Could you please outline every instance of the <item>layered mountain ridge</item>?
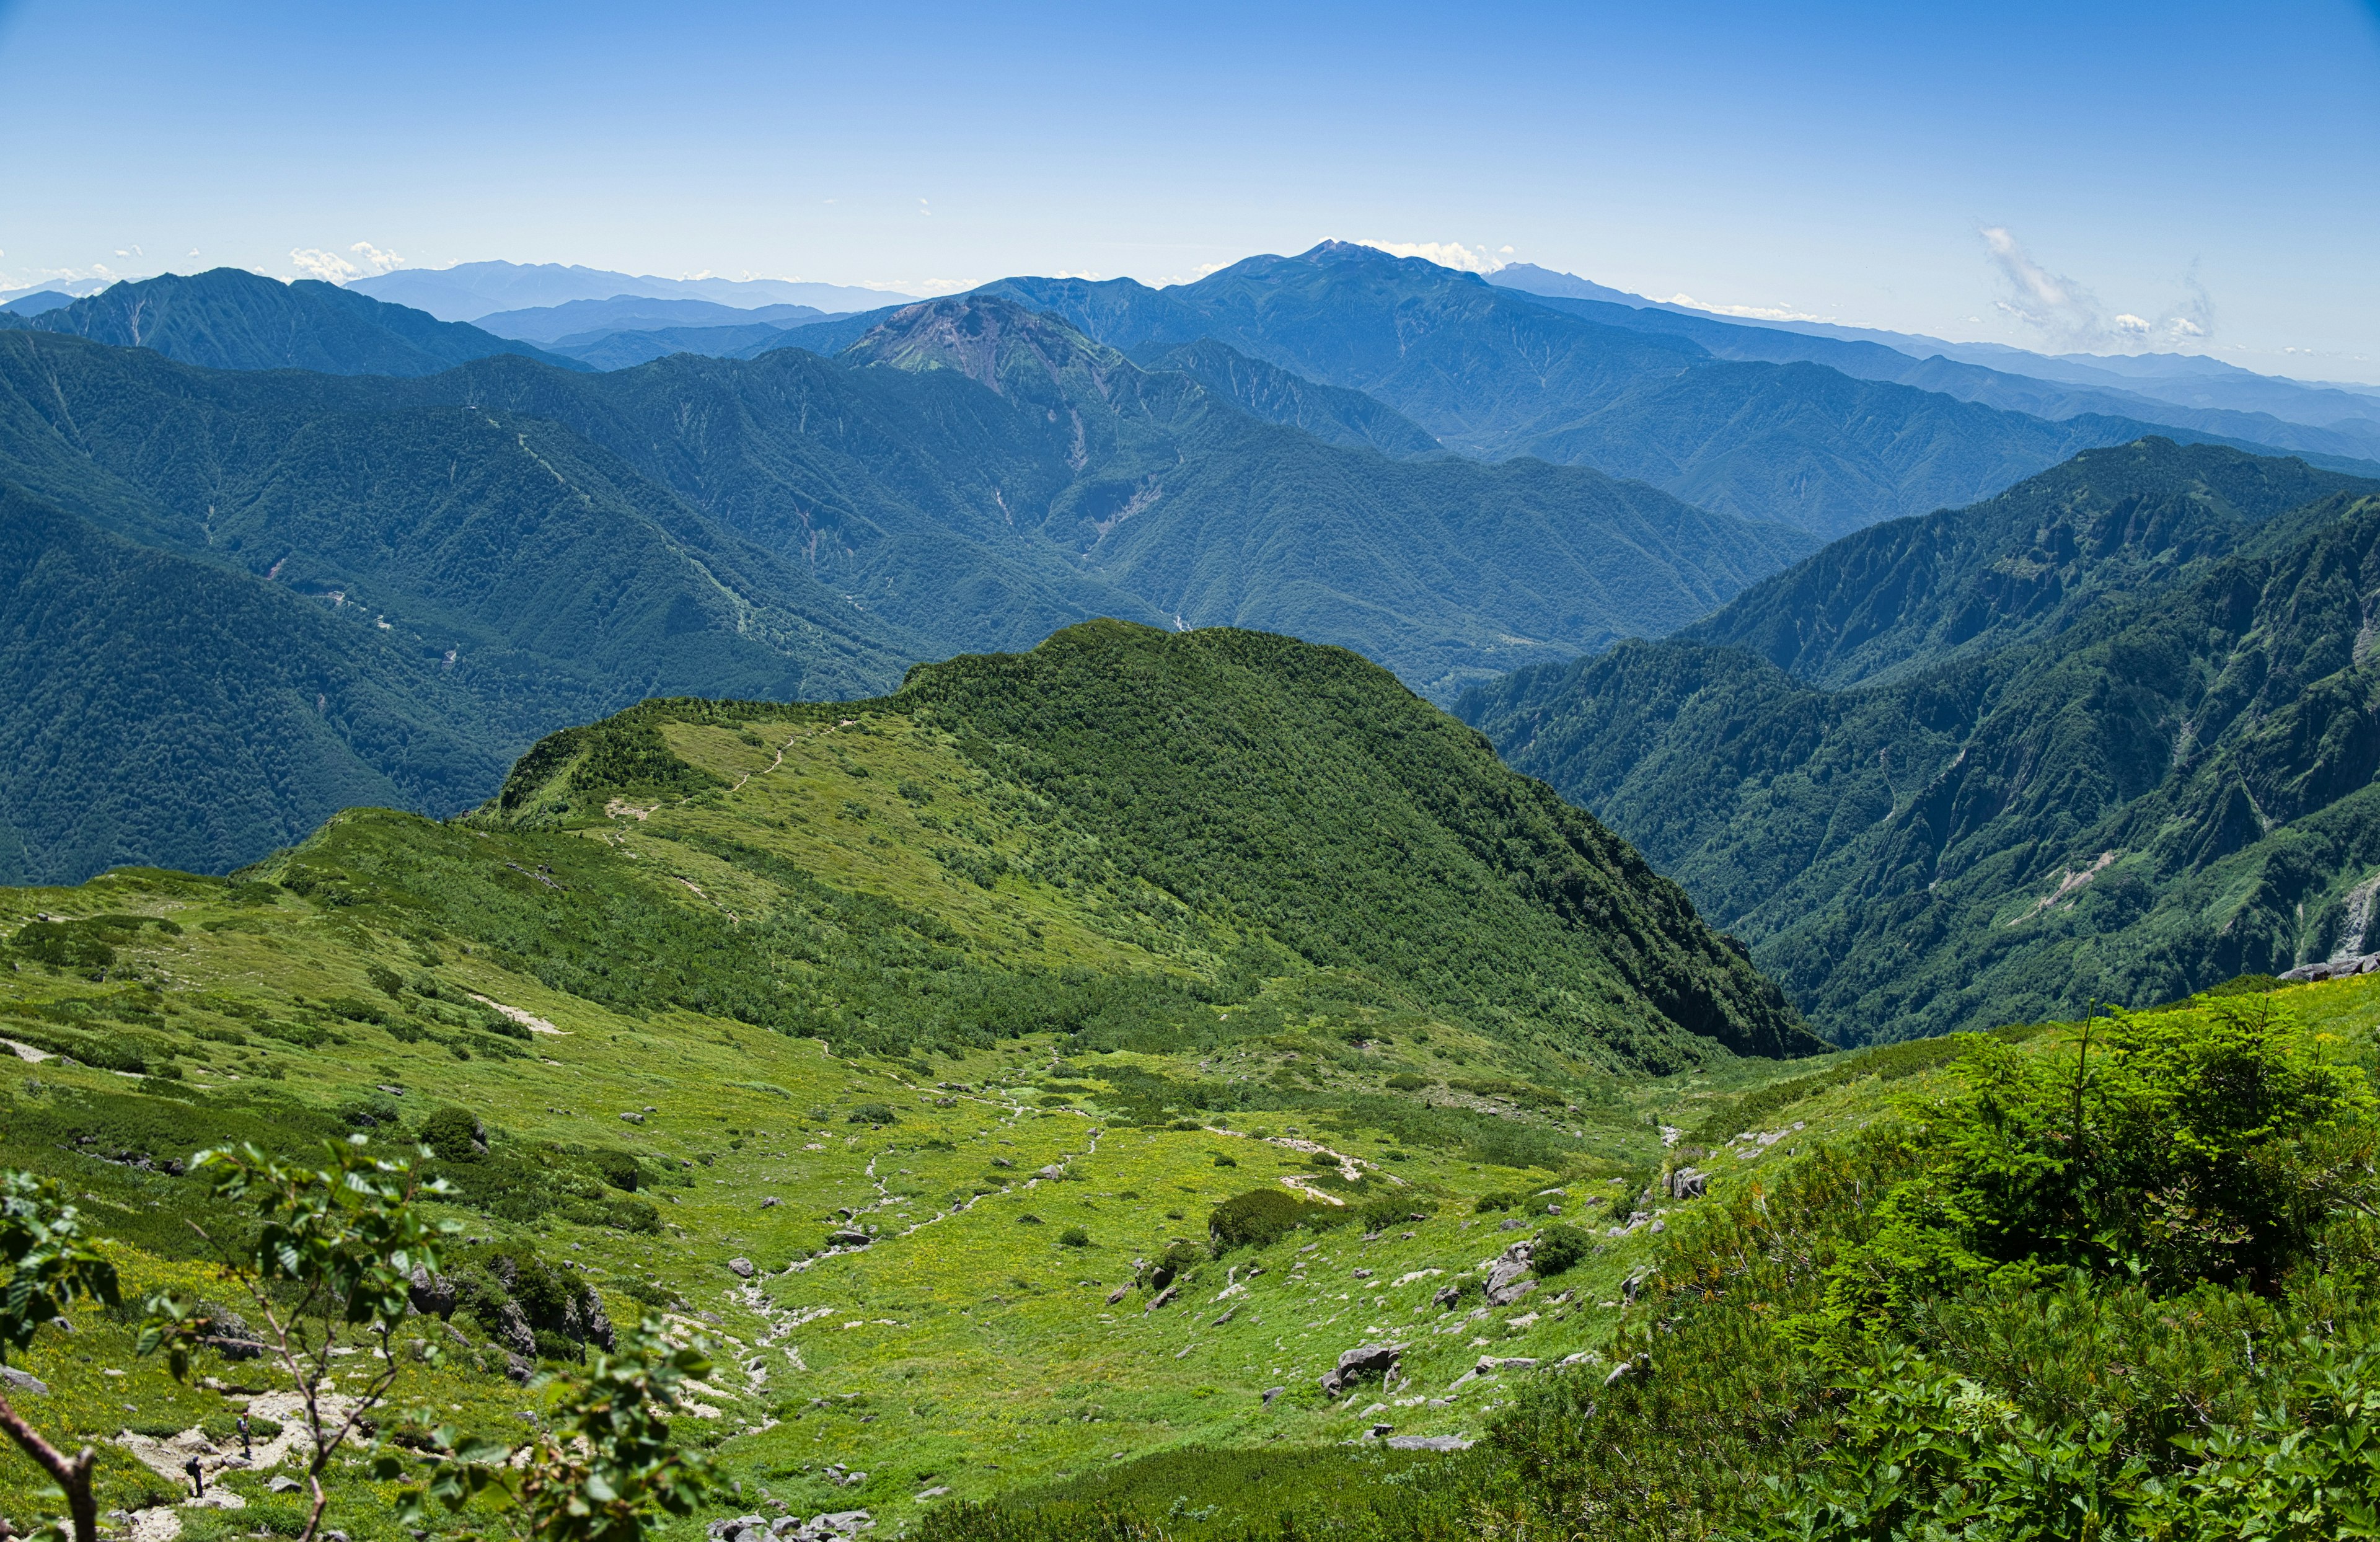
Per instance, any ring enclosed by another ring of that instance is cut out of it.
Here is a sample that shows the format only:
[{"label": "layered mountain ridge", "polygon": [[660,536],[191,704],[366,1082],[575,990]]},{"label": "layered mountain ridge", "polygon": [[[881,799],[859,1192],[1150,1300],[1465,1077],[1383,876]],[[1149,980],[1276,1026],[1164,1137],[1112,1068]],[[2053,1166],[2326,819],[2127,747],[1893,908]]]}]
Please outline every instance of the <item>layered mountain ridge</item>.
[{"label": "layered mountain ridge", "polygon": [[2363,943],[2369,906],[2355,898],[2380,864],[2370,833],[2375,770],[2362,645],[2379,592],[2380,485],[2218,449],[2151,441],[2091,455],[1982,506],[1848,537],[1679,637],[1520,674],[1459,705],[1510,760],[1605,819],[1751,948],[1824,1030],[1848,1038],[1895,1038],[2082,1010],[2097,1000],[2143,1004]]},{"label": "layered mountain ridge", "polygon": [[[377,732],[300,736],[321,771],[270,779],[229,766],[276,715],[228,705],[259,680],[199,688],[241,665],[212,633],[159,619],[181,697],[222,713],[180,731],[230,807],[273,807],[273,819],[222,828],[165,811],[208,795],[140,748],[156,725],[99,711],[21,724],[49,746],[4,807],[28,877],[73,877],[121,861],[218,868],[253,857],[329,811],[300,785],[367,788],[373,798],[436,810],[473,798],[537,732],[656,693],[849,696],[884,687],[906,663],[974,649],[1027,647],[1058,627],[1102,614],[1171,625],[1255,625],[1356,647],[1440,699],[1506,667],[1682,625],[1807,547],[1792,531],[1743,525],[1583,468],[1401,460],[1259,420],[1185,372],[1145,370],[1050,319],[980,297],[914,308],[846,359],[783,348],[752,362],[679,357],[614,374],[566,371],[504,353],[418,377],[208,370],[43,329],[0,332],[0,476],[58,516],[274,592],[255,601],[284,616],[291,595],[346,628],[334,648],[308,625],[285,633],[297,679],[412,681],[423,734],[459,749],[431,779],[401,770],[398,738]],[[7,662],[29,700],[100,702],[100,652],[67,646],[58,612],[30,602]],[[99,549],[82,539],[19,552],[6,588],[31,597],[45,562]],[[285,709],[335,719],[346,691],[290,686]]]}]

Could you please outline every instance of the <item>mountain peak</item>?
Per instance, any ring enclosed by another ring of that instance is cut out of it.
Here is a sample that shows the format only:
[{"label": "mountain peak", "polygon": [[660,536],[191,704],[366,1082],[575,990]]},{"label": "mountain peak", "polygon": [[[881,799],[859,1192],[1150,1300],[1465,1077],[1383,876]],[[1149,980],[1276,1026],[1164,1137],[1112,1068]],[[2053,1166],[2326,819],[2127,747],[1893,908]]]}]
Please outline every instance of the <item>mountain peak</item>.
[{"label": "mountain peak", "polygon": [[310,279],[288,284],[244,270],[225,266],[191,275],[170,274],[116,284],[97,294],[25,319],[31,330],[71,334],[110,346],[145,347],[184,363],[226,370],[302,369],[330,374],[427,375],[492,354],[518,353],[570,370],[585,368],[462,323],[443,322],[425,312]]},{"label": "mountain peak", "polygon": [[978,293],[927,301],[900,310],[854,345],[845,355],[856,363],[881,364],[907,370],[953,369],[1002,395],[1013,395],[1027,382],[1041,382],[1027,395],[1038,395],[1052,384],[1064,391],[1069,378],[1086,372],[1097,378],[1133,368],[1121,353],[1095,342],[1058,317],[1039,312],[1002,297]]}]

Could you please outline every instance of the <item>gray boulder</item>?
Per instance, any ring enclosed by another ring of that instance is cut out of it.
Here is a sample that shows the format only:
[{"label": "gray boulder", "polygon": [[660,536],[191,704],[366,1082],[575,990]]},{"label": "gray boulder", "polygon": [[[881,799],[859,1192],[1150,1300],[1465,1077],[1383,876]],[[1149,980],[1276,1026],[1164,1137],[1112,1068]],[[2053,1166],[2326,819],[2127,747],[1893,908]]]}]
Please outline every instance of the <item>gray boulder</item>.
[{"label": "gray boulder", "polygon": [[1438,1290],[1432,1296],[1433,1304],[1442,1308],[1451,1308],[1459,1303],[1461,1293],[1457,1286],[1448,1285]]},{"label": "gray boulder", "polygon": [[1393,1450],[1449,1452],[1467,1450],[1474,1442],[1470,1439],[1453,1436],[1390,1436],[1384,1443],[1387,1447]]},{"label": "gray boulder", "polygon": [[417,1267],[408,1279],[408,1298],[411,1310],[417,1313],[436,1316],[443,1319],[452,1316],[457,1302],[456,1287],[450,1276],[431,1277],[425,1269]]},{"label": "gray boulder", "polygon": [[841,1246],[862,1247],[869,1245],[872,1239],[863,1231],[853,1228],[846,1228],[830,1233],[828,1240],[831,1245]]},{"label": "gray boulder", "polygon": [[1692,1167],[1679,1169],[1671,1172],[1664,1183],[1670,1197],[1681,1200],[1701,1197],[1706,1194],[1708,1175]]},{"label": "gray boulder", "polygon": [[1529,1269],[1533,1247],[1533,1242],[1524,1241],[1512,1245],[1492,1263],[1489,1270],[1486,1297],[1489,1305],[1499,1306],[1511,1305],[1534,1287],[1535,1281],[1523,1281]]},{"label": "gray boulder", "polygon": [[750,1280],[756,1272],[755,1266],[748,1258],[738,1257],[727,1261],[726,1268],[740,1279]]},{"label": "gray boulder", "polygon": [[30,1374],[14,1366],[0,1366],[0,1382],[4,1382],[12,1391],[46,1396],[51,1390],[47,1385]]},{"label": "gray boulder", "polygon": [[1320,1378],[1320,1386],[1329,1396],[1337,1397],[1356,1381],[1368,1375],[1378,1375],[1384,1383],[1394,1375],[1404,1346],[1397,1343],[1364,1345],[1342,1354],[1333,1371]]}]

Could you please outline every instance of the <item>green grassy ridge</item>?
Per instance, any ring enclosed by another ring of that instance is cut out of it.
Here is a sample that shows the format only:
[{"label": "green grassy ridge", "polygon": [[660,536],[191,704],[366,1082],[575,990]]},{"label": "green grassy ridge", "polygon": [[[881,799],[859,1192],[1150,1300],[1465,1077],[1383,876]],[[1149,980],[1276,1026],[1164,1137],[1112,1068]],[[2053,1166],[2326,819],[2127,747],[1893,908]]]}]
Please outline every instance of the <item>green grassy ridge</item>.
[{"label": "green grassy ridge", "polygon": [[[2164,571],[2133,598],[2101,597],[2055,636],[1847,691],[1817,690],[1739,650],[1682,641],[1626,647],[1562,674],[1519,677],[1465,708],[1513,761],[1607,819],[1691,892],[1707,915],[1742,936],[1817,1023],[1847,1038],[1894,1038],[2073,1014],[2100,1000],[2155,1003],[2243,973],[2280,973],[2302,959],[2363,950],[2348,921],[2380,854],[2368,830],[2372,757],[2360,724],[2370,671],[2355,658],[2365,586],[2358,566],[2380,525],[2373,504],[2338,494],[2227,536],[2236,550]],[[2165,446],[2134,508],[2187,512],[2201,455]],[[2095,505],[2119,506],[2140,457],[2119,456]]]},{"label": "green grassy ridge", "polygon": [[[1328,1453],[1385,1417],[1415,1433],[1476,1434],[1510,1378],[1455,1383],[1486,1354],[1549,1359],[1603,1352],[1621,1287],[1654,1238],[1602,1232],[1660,1163],[1660,1131],[1791,1068],[1705,1047],[1690,1069],[1658,1080],[1621,1068],[1607,1042],[1535,1031],[1379,956],[1318,962],[1292,946],[1298,906],[1271,910],[1244,868],[1183,897],[1148,861],[1149,825],[1071,796],[1139,738],[1128,722],[1076,763],[1008,760],[1052,751],[1030,721],[999,722],[978,692],[1003,671],[1070,723],[1125,694],[1172,713],[1191,762],[1227,716],[1240,735],[1347,739],[1316,773],[1370,780],[1375,821],[1429,807],[1485,851],[1517,838],[1464,799],[1597,847],[1582,818],[1520,786],[1475,739],[1352,655],[1245,634],[1168,635],[1109,625],[916,695],[856,705],[655,702],[551,745],[488,809],[455,821],[359,808],[236,880],[123,868],[74,889],[0,890],[0,1036],[25,1048],[0,1055],[0,1160],[59,1177],[114,1246],[129,1288],[216,1293],[187,1222],[225,1225],[181,1167],[200,1145],[246,1138],[285,1152],[350,1131],[384,1148],[431,1140],[473,1258],[537,1259],[558,1289],[591,1290],[615,1324],[651,1311],[715,1344],[721,1367],[678,1427],[717,1452],[750,1508],[773,1498],[805,1513],[865,1504],[890,1524],[1034,1486],[1072,1483],[1145,1453],[1215,1447]],[[103,1378],[129,1326],[95,1321],[36,1342],[23,1363],[58,1390],[31,1416],[81,1438],[227,1418],[241,1392],[171,1388],[154,1364]],[[446,1370],[408,1369],[402,1396],[492,1432],[533,1404],[509,1379],[492,1313],[415,1328],[455,1347]],[[1548,1205],[1595,1228],[1601,1252],[1511,1309],[1439,1308],[1430,1298],[1548,1221]],[[1203,1250],[1211,1211],[1249,1191],[1299,1192],[1321,1226],[1214,1259]],[[1404,1341],[1412,1386],[1327,1400],[1318,1381],[1354,1344]],[[1521,893],[1481,869],[1431,903],[1486,941]],[[387,1492],[340,1468],[334,1524],[393,1542]],[[170,1490],[108,1445],[108,1503]],[[0,1458],[0,1512],[36,1513],[32,1469]],[[1434,762],[1448,782],[1423,798],[1398,781]],[[1153,1266],[1172,1257],[1177,1293],[1154,1310]],[[1332,697],[1326,711],[1275,692],[1285,678]],[[1156,805],[1180,763],[1142,764]],[[1627,874],[1579,872],[1619,903]],[[204,1360],[199,1370],[237,1390],[249,1373]],[[1314,820],[1309,839],[1352,840],[1347,823]],[[850,1488],[829,1481],[828,1463],[871,1475]],[[541,1319],[540,1354],[573,1352]]]},{"label": "green grassy ridge", "polygon": [[[1060,633],[1030,654],[965,659],[913,670],[900,695],[883,701],[808,710],[795,720],[865,735],[874,712],[903,712],[978,768],[1023,844],[978,854],[1065,883],[1102,873],[1148,920],[1248,934],[1209,949],[1284,950],[1313,966],[1352,968],[1411,1003],[1467,1012],[1512,1041],[1541,1038],[1559,1051],[1668,1071],[1698,1058],[1697,1038],[1768,1054],[1816,1049],[1738,954],[1700,927],[1681,895],[1601,828],[1496,764],[1478,739],[1351,654],[1258,634],[1216,629],[1181,636],[1105,622]],[[749,707],[655,703],[531,752],[498,805],[566,821],[622,795],[698,783],[699,769],[671,770],[652,747],[667,719],[710,723]]]}]

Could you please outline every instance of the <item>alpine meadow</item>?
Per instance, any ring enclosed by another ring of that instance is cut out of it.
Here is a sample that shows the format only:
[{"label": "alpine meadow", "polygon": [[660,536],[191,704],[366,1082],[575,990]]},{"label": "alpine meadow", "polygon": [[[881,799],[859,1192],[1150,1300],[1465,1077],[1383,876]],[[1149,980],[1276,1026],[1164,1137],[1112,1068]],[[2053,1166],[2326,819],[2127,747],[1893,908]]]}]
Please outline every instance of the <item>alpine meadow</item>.
[{"label": "alpine meadow", "polygon": [[2380,1542],[2380,333],[2371,174],[2380,20],[2361,6],[1905,8],[1345,7],[793,6],[264,9],[0,4],[0,1539],[172,1542]]}]

